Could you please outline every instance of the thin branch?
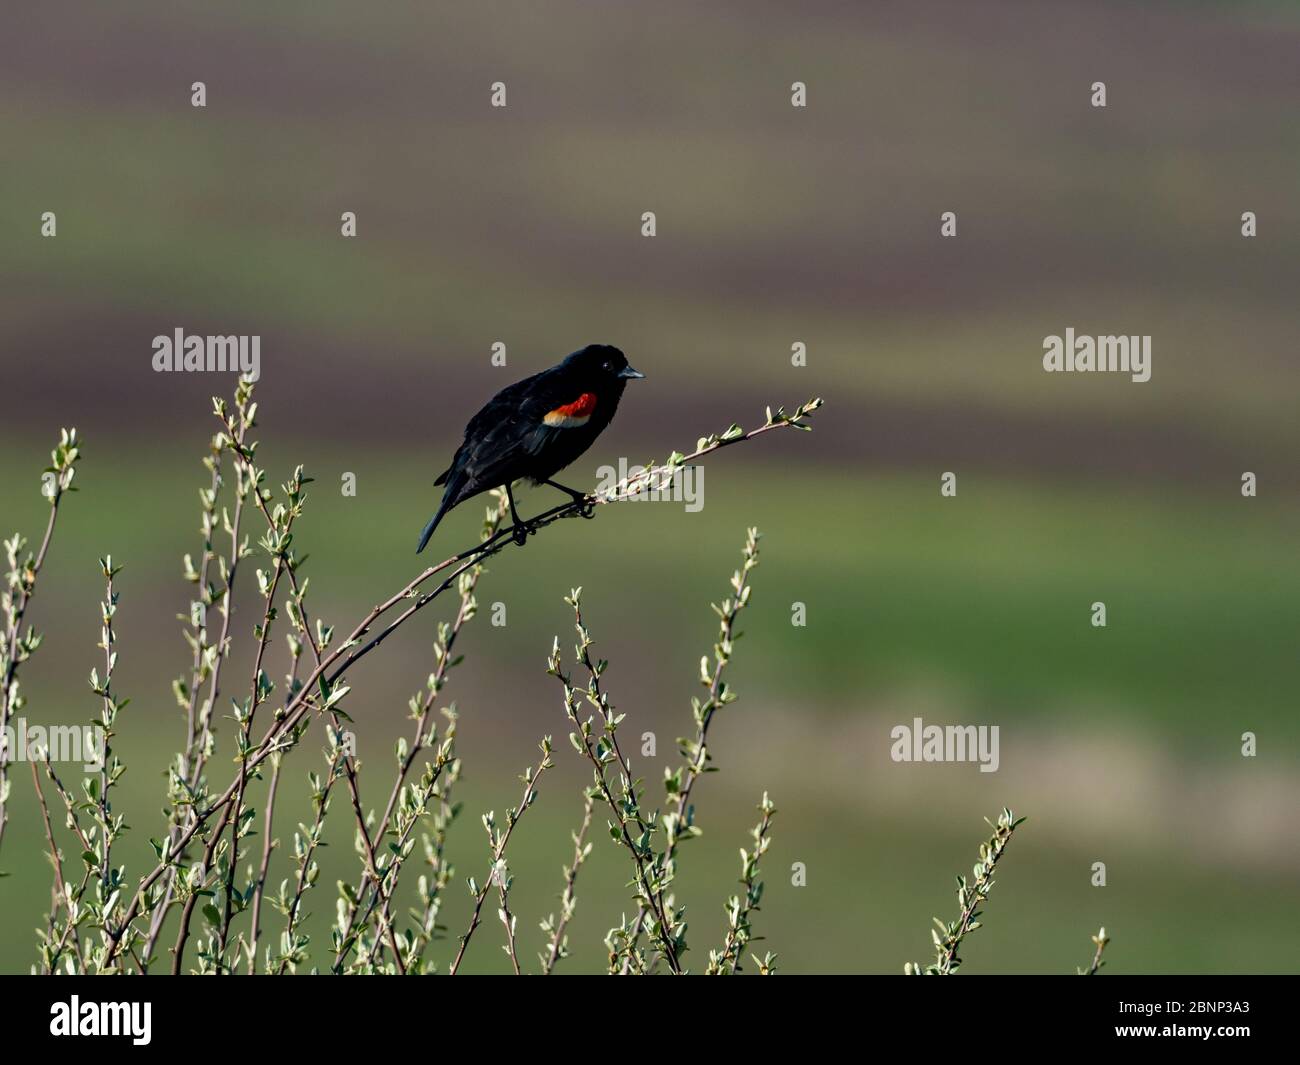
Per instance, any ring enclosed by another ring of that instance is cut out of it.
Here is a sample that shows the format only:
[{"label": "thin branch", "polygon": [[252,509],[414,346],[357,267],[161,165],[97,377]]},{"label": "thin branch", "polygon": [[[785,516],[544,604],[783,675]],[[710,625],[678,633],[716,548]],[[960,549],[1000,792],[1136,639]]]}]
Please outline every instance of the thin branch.
[{"label": "thin branch", "polygon": [[770,845],[770,824],[777,810],[765,791],[759,808],[763,816],[751,834],[754,840],[754,848],[752,852],[741,849],[742,874],[741,883],[745,890],[743,896],[734,896],[728,901],[727,910],[729,927],[722,950],[711,955],[707,972],[711,975],[731,975],[740,971],[740,957],[746,946],[753,940],[750,916],[758,910],[763,891],[763,884],[758,878],[758,863]]},{"label": "thin branch", "polygon": [[[222,808],[222,815],[207,841],[201,865],[202,877],[199,883],[190,886],[190,893],[183,907],[171,965],[171,974],[175,976],[180,975],[183,962],[183,956],[190,932],[190,925],[194,911],[206,883],[208,875],[212,868],[214,855],[221,842],[222,834],[231,817],[233,806],[227,805]],[[118,942],[110,934],[110,943]]]},{"label": "thin branch", "polygon": [[[508,808],[505,829],[500,831],[496,826],[493,812],[484,815],[483,822],[488,835],[492,862],[483,884],[480,888],[471,876],[468,884],[475,901],[468,930],[462,935],[459,949],[449,971],[449,975],[457,975],[470,940],[479,924],[483,902],[494,881],[499,885],[508,877],[505,861],[505,852],[512,834],[523,814],[537,798],[537,783],[544,772],[553,766],[551,740],[548,735],[540,744],[542,757],[537,766],[526,771],[522,777],[525,787],[519,808]],[[507,923],[507,930],[513,949],[513,931]],[[511,954],[518,973],[517,959]]]},{"label": "thin branch", "polygon": [[[23,704],[17,675],[18,667],[33,654],[42,640],[29,626],[26,636],[22,632],[22,625],[51,544],[63,494],[77,490],[72,487],[80,454],[77,430],[61,430],[59,445],[51,452],[52,465],[45,470],[50,510],[42,540],[36,554],[23,556],[27,541],[18,533],[4,543],[9,568],[5,591],[0,600],[5,624],[0,646],[0,745],[13,717]],[[8,775],[9,755],[0,749],[0,844],[2,844],[8,820],[9,779]]]},{"label": "thin branch", "polygon": [[419,883],[422,907],[419,911],[413,953],[418,962],[422,963],[424,950],[436,939],[438,928],[437,919],[441,908],[443,893],[453,874],[453,868],[446,859],[447,836],[451,825],[459,815],[460,805],[451,802],[451,795],[460,776],[460,762],[455,753],[455,747],[459,717],[454,703],[441,709],[448,722],[444,731],[443,747],[449,760],[445,776],[437,796],[439,805],[432,819],[432,834],[424,837],[425,862],[429,867],[429,873],[421,876]]},{"label": "thin branch", "polygon": [[[669,878],[675,875],[677,852],[680,843],[701,833],[694,823],[694,809],[690,801],[695,785],[708,768],[711,757],[707,747],[708,732],[715,712],[737,698],[725,683],[722,675],[731,657],[734,644],[739,637],[735,627],[738,616],[748,603],[752,588],[749,582],[750,573],[759,564],[758,531],[750,527],[742,553],[742,566],[731,577],[732,596],[712,606],[720,621],[718,638],[714,646],[714,658],[711,666],[707,657],[701,659],[700,680],[708,692],[706,700],[691,699],[696,732],[694,740],[680,740],[684,764],[665,779],[670,807],[663,820],[665,835],[665,864]],[[635,950],[646,915],[645,908],[641,907],[632,928],[628,952],[624,956],[622,971],[627,972],[627,956]]]},{"label": "thin branch", "polygon": [[[640,813],[637,782],[633,779],[629,763],[618,748],[615,731],[619,722],[598,683],[605,663],[593,663],[589,655],[590,635],[583,622],[580,605],[580,589],[575,589],[566,600],[573,608],[579,640],[576,657],[588,668],[590,678],[584,697],[601,714],[602,734],[593,740],[592,718],[582,719],[578,709],[578,692],[562,669],[558,636],[553,645],[547,672],[559,679],[563,687],[566,713],[577,730],[569,735],[574,747],[587,758],[593,768],[595,786],[614,816],[610,831],[616,841],[626,848],[633,859],[639,904],[652,914],[655,920],[654,932],[669,967],[675,974],[681,971],[671,906],[664,897],[665,873],[661,855],[655,853],[650,844],[653,818],[646,820]],[[608,780],[608,766],[617,765],[621,777],[622,797],[616,799]]]},{"label": "thin branch", "polygon": [[[52,941],[59,904],[68,909],[68,924],[71,928],[74,924],[71,907],[71,902],[64,879],[62,854],[55,841],[47,804],[40,784],[36,760],[30,762],[34,789],[37,796],[50,857],[53,868],[54,888],[46,944]],[[56,949],[47,953],[45,969],[46,973],[53,973],[64,943],[61,939]]]},{"label": "thin branch", "polygon": [[522,975],[517,954],[515,933],[516,927],[516,919],[509,910],[508,894],[509,884],[512,879],[504,869],[497,878],[500,906],[499,917],[504,926],[507,942],[504,949],[511,961],[514,975]]},{"label": "thin branch", "polygon": [[1091,939],[1095,946],[1095,952],[1090,966],[1086,971],[1078,970],[1079,975],[1096,975],[1105,963],[1102,959],[1103,953],[1110,940],[1103,925],[1096,935],[1092,936]]},{"label": "thin branch", "polygon": [[260,863],[254,886],[250,932],[248,971],[251,976],[256,972],[257,949],[261,930],[261,910],[274,842],[272,835],[275,805],[281,773],[282,756],[273,756],[272,761],[272,773],[269,785],[263,827],[263,844]]},{"label": "thin branch", "polygon": [[[178,698],[186,711],[186,738],[171,785],[174,818],[168,833],[168,849],[175,849],[183,824],[192,817],[211,741],[211,717],[219,695],[221,667],[230,650],[229,627],[232,610],[233,583],[241,552],[238,536],[247,486],[237,459],[249,429],[253,427],[253,413],[249,409],[252,388],[242,381],[236,390],[237,424],[228,417],[224,401],[214,400],[214,411],[223,423],[224,432],[213,436],[204,464],[211,470],[210,488],[200,492],[203,547],[199,570],[194,572],[189,555],[185,555],[186,577],[198,586],[198,600],[192,601],[189,618],[192,634],[183,632],[193,648],[194,658],[188,687],[179,678],[175,683]],[[222,486],[222,460],[226,451],[231,450],[236,482],[235,520],[222,508],[222,522],[231,537],[231,555],[229,563],[213,549],[219,493]],[[173,900],[177,870],[174,865],[167,870],[161,902],[154,909],[142,956],[147,964],[151,959]],[[215,645],[208,643],[208,622],[214,605],[220,601],[223,620],[220,637]],[[209,581],[211,562],[217,561],[224,586],[219,601]],[[208,695],[200,705],[199,694],[207,681]]]},{"label": "thin branch", "polygon": [[566,931],[576,909],[576,879],[582,865],[591,852],[593,844],[586,840],[592,817],[594,797],[592,790],[588,789],[584,794],[583,814],[579,830],[572,834],[574,853],[572,863],[563,869],[564,887],[561,897],[561,907],[559,921],[553,915],[541,923],[541,931],[549,933],[548,949],[539,956],[543,966],[543,975],[552,975],[557,962],[568,955]]},{"label": "thin branch", "polygon": [[1015,830],[1025,819],[1015,817],[1010,809],[1004,808],[996,823],[984,819],[994,831],[990,839],[980,845],[980,859],[973,868],[973,881],[968,882],[964,876],[957,875],[959,912],[958,920],[946,924],[936,917],[934,921],[938,930],[931,931],[936,953],[936,962],[924,968],[908,962],[904,972],[910,975],[950,975],[955,973],[962,962],[958,952],[965,937],[979,927],[980,906],[985,902],[994,883],[992,876]]},{"label": "thin branch", "polygon": [[311,775],[315,818],[304,843],[300,835],[295,835],[295,850],[299,855],[295,893],[288,907],[286,925],[283,940],[285,944],[283,955],[277,967],[277,975],[281,975],[289,965],[298,962],[299,945],[294,938],[304,893],[314,884],[320,870],[314,861],[316,849],[324,845],[321,841],[332,788],[341,775],[345,755],[340,732],[327,726],[327,736],[332,747],[327,751],[329,768],[326,780],[322,784],[315,774]]},{"label": "thin branch", "polygon": [[[249,701],[244,708],[235,708],[239,725],[238,750],[241,758],[250,746],[253,721],[260,704],[270,695],[271,687],[262,668],[272,624],[276,617],[275,600],[282,575],[288,571],[290,560],[287,553],[292,540],[292,523],[301,510],[302,479],[300,470],[286,487],[291,506],[277,510],[280,522],[271,517],[271,527],[262,543],[272,558],[272,574],[269,582],[259,569],[257,576],[263,590],[265,603],[262,621],[255,630],[257,645],[252,670]],[[217,948],[219,970],[225,969],[225,956],[236,891],[234,883],[239,860],[239,842],[242,833],[246,830],[243,805],[248,776],[241,773],[241,784],[236,796],[231,826],[231,851],[225,886],[225,896]],[[236,469],[242,483],[246,481],[261,510],[266,514],[266,504],[262,497],[260,485],[262,473],[245,460],[236,459]],[[252,936],[255,945],[258,924],[254,918]],[[270,847],[270,827],[268,823],[265,846]]]},{"label": "thin branch", "polygon": [[[434,647],[436,667],[427,680],[425,697],[418,703],[412,698],[412,716],[415,721],[414,733],[403,754],[399,754],[398,768],[384,812],[377,825],[374,838],[381,841],[387,834],[399,796],[411,769],[419,757],[436,739],[436,729],[427,728],[438,695],[446,683],[447,674],[459,661],[451,652],[464,624],[476,614],[477,604],[474,593],[483,571],[482,564],[476,564],[459,578],[460,605],[451,624],[441,623]],[[487,509],[481,537],[484,542],[492,540],[499,531],[508,509],[508,501],[505,492],[496,492],[496,505]],[[349,902],[344,924],[349,931],[343,940],[349,949],[356,939],[354,926],[357,914],[366,899],[371,881],[363,877]],[[392,921],[386,901],[380,917],[385,921]],[[336,968],[347,958],[345,949],[336,959]]]},{"label": "thin branch", "polygon": [[[199,569],[195,571],[190,555],[185,556],[186,578],[198,586],[198,599],[191,601],[189,619],[190,631],[181,630],[193,649],[193,661],[188,685],[180,677],[173,683],[177,699],[185,713],[186,727],[184,747],[177,756],[176,769],[171,782],[172,790],[185,793],[183,783],[188,781],[191,764],[195,758],[196,722],[198,712],[198,694],[211,669],[210,654],[213,650],[207,642],[207,625],[213,597],[209,582],[209,568],[215,556],[213,549],[213,531],[216,526],[216,504],[222,483],[221,462],[224,448],[218,435],[214,440],[203,464],[211,470],[211,484],[207,490],[201,491],[203,548]],[[142,956],[147,964],[151,959],[164,922],[172,906],[175,868],[166,874],[162,902],[154,909]],[[168,831],[169,846],[173,845],[180,830],[180,822],[188,808],[173,802],[172,822]]]}]

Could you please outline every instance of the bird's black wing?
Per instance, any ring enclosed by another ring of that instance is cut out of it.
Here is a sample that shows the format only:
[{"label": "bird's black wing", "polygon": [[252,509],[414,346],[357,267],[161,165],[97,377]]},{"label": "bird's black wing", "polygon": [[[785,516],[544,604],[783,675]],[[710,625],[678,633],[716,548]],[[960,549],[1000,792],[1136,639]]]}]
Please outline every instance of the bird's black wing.
[{"label": "bird's black wing", "polygon": [[466,491],[498,486],[523,476],[529,459],[540,451],[551,437],[567,430],[546,425],[544,419],[547,413],[562,405],[577,400],[581,390],[569,382],[566,375],[553,368],[511,385],[499,392],[468,423],[464,439],[450,467],[435,483],[439,485],[455,475],[462,479]]},{"label": "bird's black wing", "polygon": [[467,423],[462,443],[458,448],[448,468],[434,481],[435,485],[444,485],[452,475],[465,468],[470,457],[480,449],[478,445],[488,436],[499,430],[502,423],[508,420],[508,412],[524,403],[528,392],[546,372],[542,372],[509,385],[491,398]]}]

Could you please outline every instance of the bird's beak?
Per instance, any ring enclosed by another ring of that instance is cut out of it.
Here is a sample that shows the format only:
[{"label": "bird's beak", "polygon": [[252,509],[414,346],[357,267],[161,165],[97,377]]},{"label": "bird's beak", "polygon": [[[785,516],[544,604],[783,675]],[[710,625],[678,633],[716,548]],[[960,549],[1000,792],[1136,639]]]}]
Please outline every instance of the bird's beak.
[{"label": "bird's beak", "polygon": [[629,366],[625,366],[617,375],[621,379],[644,379],[645,375]]}]

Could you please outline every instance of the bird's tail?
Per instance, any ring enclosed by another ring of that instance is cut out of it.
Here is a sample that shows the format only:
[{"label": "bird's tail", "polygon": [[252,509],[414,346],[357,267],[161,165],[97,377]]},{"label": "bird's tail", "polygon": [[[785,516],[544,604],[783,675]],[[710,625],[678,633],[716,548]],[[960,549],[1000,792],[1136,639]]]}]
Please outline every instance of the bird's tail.
[{"label": "bird's tail", "polygon": [[422,531],[417,548],[417,555],[423,551],[440,521],[449,508],[447,499],[446,496],[434,515],[426,525]]},{"label": "bird's tail", "polygon": [[[448,483],[437,511],[424,528],[421,534],[416,553],[422,553],[436,528],[444,516],[455,504],[458,498],[463,478],[458,477]],[[448,480],[448,474],[443,474],[439,479],[439,484]]]}]

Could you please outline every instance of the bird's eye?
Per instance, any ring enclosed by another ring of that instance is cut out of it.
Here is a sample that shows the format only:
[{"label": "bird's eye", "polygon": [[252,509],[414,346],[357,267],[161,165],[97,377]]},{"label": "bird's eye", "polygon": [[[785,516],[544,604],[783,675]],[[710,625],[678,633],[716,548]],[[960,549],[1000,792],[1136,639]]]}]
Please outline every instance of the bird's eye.
[{"label": "bird's eye", "polygon": [[604,369],[607,371],[613,371],[614,367],[612,360],[606,360],[604,364]]}]

